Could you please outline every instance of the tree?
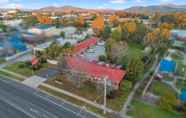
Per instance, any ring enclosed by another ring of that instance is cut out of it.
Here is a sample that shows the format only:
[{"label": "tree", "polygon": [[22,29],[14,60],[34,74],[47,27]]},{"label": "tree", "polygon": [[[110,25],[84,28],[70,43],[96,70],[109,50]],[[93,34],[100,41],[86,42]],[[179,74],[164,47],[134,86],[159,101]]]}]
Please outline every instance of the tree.
[{"label": "tree", "polygon": [[33,16],[28,16],[30,17],[26,17],[24,20],[24,22],[25,22],[27,26],[33,26],[37,24],[38,23],[40,22],[38,21],[37,17]]},{"label": "tree", "polygon": [[8,31],[7,30],[7,26],[5,25],[0,21],[0,29],[4,32]]},{"label": "tree", "polygon": [[118,20],[119,19],[117,15],[113,15],[108,18],[111,25],[115,27],[116,25],[117,27],[119,23]]},{"label": "tree", "polygon": [[56,28],[59,28],[61,24],[60,23],[60,19],[58,18],[57,17],[54,21],[54,26],[55,24]]},{"label": "tree", "polygon": [[111,29],[108,25],[106,25],[102,34],[103,39],[105,40],[109,38],[110,37]]},{"label": "tree", "polygon": [[127,21],[129,22],[125,22],[120,25],[122,33],[122,40],[133,41],[137,42],[138,43],[144,42],[143,41],[143,40],[146,34],[147,30],[146,26],[141,22],[135,21]]},{"label": "tree", "polygon": [[127,29],[129,33],[134,33],[136,31],[136,27],[137,27],[135,22],[131,21],[132,22],[128,22],[124,24]]},{"label": "tree", "polygon": [[105,47],[106,49],[107,57],[110,61],[115,63],[119,63],[121,59],[125,54],[126,56],[127,47],[127,43],[122,41],[117,41],[111,38],[107,40],[106,43]]},{"label": "tree", "polygon": [[157,28],[152,31],[148,33],[147,33],[145,41],[147,45],[148,44],[152,46],[152,47],[158,49],[156,50],[160,51],[161,54],[163,54],[165,50],[169,47],[170,41],[169,39],[171,34],[170,31],[169,27],[170,28],[171,27],[164,25],[160,25],[160,28]]},{"label": "tree", "polygon": [[63,47],[61,46],[56,42],[52,43],[45,51],[45,55],[46,53],[47,58],[52,59],[56,59],[63,51]]},{"label": "tree", "polygon": [[176,24],[176,17],[175,19],[174,15],[169,14],[171,15],[167,14],[169,15],[164,15],[160,17],[160,22],[163,23],[167,23]]},{"label": "tree", "polygon": [[58,60],[58,67],[61,72],[66,72],[68,68],[67,60],[66,59],[64,55],[65,54],[60,54],[60,55],[57,60]]},{"label": "tree", "polygon": [[144,70],[144,65],[140,58],[139,57],[135,57],[131,59],[128,65],[127,72],[127,78],[132,82],[133,86],[134,86],[137,81],[142,77]]},{"label": "tree", "polygon": [[103,16],[100,15],[96,17],[96,18],[92,23],[92,28],[99,31],[103,31],[104,29],[104,20]]},{"label": "tree", "polygon": [[112,39],[117,41],[121,41],[122,37],[122,33],[120,27],[118,27],[118,28],[112,31],[111,36]]},{"label": "tree", "polygon": [[83,16],[78,16],[80,17],[76,20],[75,21],[75,25],[78,27],[83,27],[85,25],[85,21]]},{"label": "tree", "polygon": [[60,34],[61,37],[64,38],[65,38],[65,32],[62,31]]},{"label": "tree", "polygon": [[175,107],[177,103],[177,100],[175,94],[172,92],[167,92],[169,91],[165,92],[163,96],[162,95],[159,101],[159,105],[161,109],[162,108],[164,110],[168,111],[172,111],[173,109],[173,107]]},{"label": "tree", "polygon": [[99,57],[99,61],[104,61],[104,63],[107,59],[105,55],[100,55]]}]

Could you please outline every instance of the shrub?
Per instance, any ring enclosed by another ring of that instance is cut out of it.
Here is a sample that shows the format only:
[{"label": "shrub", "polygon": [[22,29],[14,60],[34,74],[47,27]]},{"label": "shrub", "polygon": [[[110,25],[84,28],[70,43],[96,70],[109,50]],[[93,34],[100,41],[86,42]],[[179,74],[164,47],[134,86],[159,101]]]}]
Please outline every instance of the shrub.
[{"label": "shrub", "polygon": [[99,57],[99,61],[106,61],[107,59],[105,55],[100,55]]}]

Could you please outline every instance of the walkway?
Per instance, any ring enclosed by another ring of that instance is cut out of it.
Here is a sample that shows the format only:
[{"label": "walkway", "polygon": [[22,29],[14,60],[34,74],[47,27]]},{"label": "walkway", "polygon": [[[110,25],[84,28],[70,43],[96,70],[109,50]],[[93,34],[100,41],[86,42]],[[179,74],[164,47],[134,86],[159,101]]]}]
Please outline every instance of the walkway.
[{"label": "walkway", "polygon": [[30,87],[35,88],[36,88],[48,79],[37,76],[33,76],[31,77],[30,77],[23,81],[22,83]]},{"label": "walkway", "polygon": [[126,117],[126,114],[128,110],[128,108],[131,103],[131,101],[132,101],[134,96],[136,92],[144,81],[146,79],[147,79],[151,72],[154,71],[157,66],[158,62],[159,55],[156,55],[156,57],[155,61],[153,65],[149,71],[145,73],[144,78],[137,83],[136,84],[131,92],[128,97],[126,101],[123,106],[122,110],[120,112],[121,116]]}]

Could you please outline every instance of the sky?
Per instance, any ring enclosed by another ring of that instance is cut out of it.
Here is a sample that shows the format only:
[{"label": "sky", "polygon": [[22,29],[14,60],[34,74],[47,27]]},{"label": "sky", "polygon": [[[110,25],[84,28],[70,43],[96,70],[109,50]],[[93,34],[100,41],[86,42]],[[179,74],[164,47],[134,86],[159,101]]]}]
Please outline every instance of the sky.
[{"label": "sky", "polygon": [[119,9],[123,9],[128,8],[132,6],[146,6],[151,5],[168,4],[182,4],[186,5],[186,0],[0,0],[0,8],[17,8],[32,9],[36,9],[48,6],[63,6],[68,5],[85,8],[106,8]]}]

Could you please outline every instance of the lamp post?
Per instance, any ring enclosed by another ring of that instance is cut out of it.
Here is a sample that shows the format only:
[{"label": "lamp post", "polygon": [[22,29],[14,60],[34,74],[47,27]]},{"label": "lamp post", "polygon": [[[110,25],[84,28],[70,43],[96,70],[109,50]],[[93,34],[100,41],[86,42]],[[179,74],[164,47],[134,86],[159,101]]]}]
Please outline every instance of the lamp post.
[{"label": "lamp post", "polygon": [[103,111],[105,115],[106,113],[106,103],[107,91],[107,76],[105,76],[104,79],[104,102],[103,107],[104,105],[104,111]]}]

